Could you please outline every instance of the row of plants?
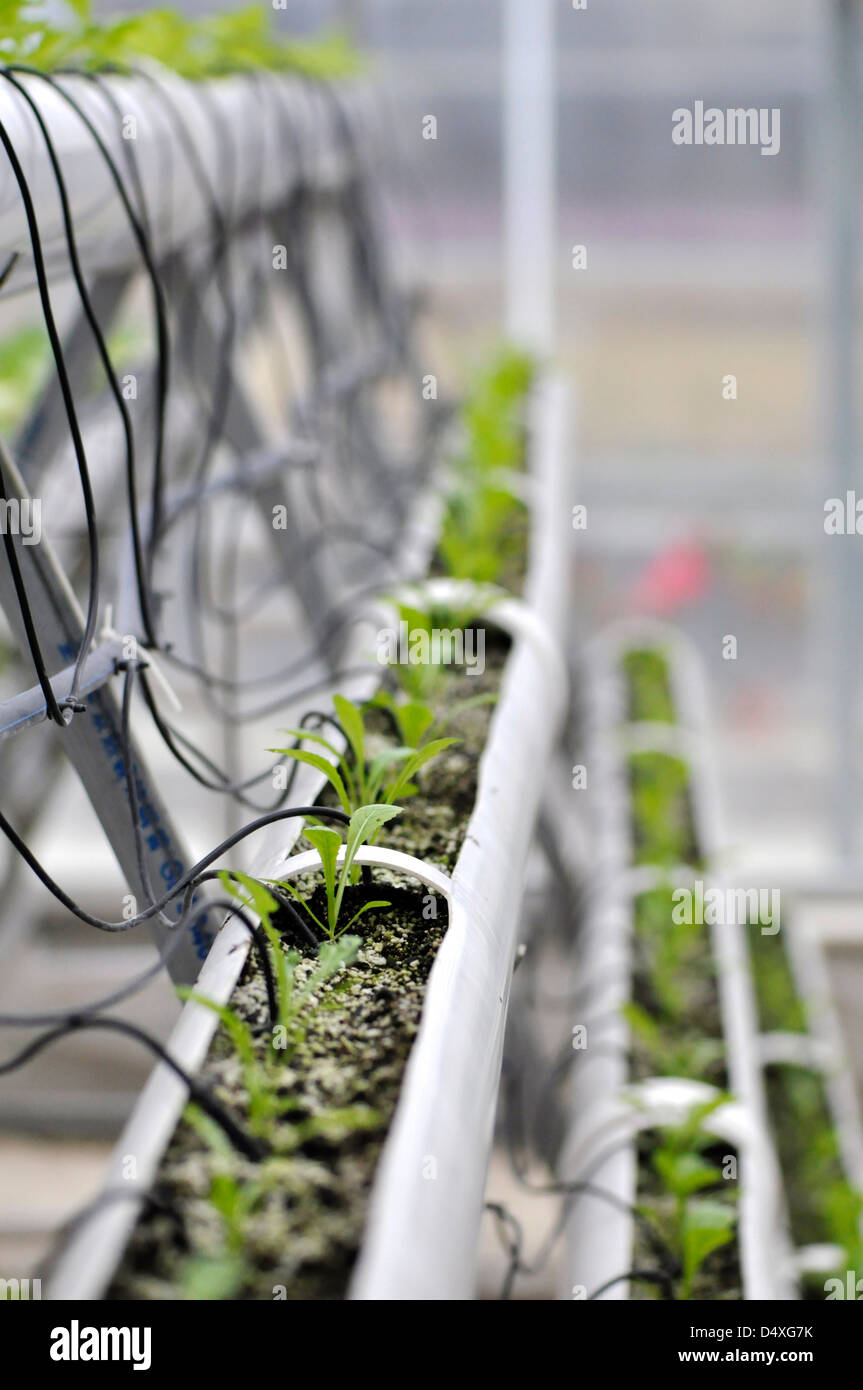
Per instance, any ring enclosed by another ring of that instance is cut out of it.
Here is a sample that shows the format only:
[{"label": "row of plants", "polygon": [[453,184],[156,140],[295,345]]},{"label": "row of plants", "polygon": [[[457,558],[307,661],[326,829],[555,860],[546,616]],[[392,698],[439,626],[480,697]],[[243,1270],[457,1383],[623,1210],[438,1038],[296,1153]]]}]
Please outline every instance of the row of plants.
[{"label": "row of plants", "polygon": [[[292,728],[275,752],[288,765],[309,765],[325,784],[317,803],[335,818],[307,817],[299,847],[314,850],[321,867],[293,879],[260,883],[237,873],[223,875],[224,888],[261,921],[267,950],[252,952],[228,1007],[217,1007],[220,1025],[202,1075],[257,1145],[257,1156],[238,1152],[212,1120],[190,1104],[163,1160],[153,1201],[142,1215],[109,1295],[118,1298],[344,1298],[361,1241],[377,1162],[398,1101],[402,1077],[420,1023],[425,987],[447,925],[447,903],[398,871],[356,866],[359,847],[381,842],[450,873],[456,864],[476,798],[478,769],[507,656],[508,638],[490,627],[486,633],[483,673],[457,665],[398,662],[388,667],[376,696],[361,705],[339,694],[320,729]],[[452,574],[446,552],[464,517],[507,556],[516,506],[502,510],[492,479],[524,464],[524,434],[518,456],[511,451],[512,427],[490,438],[487,413],[476,404],[496,398],[511,424],[523,416],[532,373],[512,370],[517,357],[504,352],[480,377],[463,411],[464,445],[454,472],[460,505],[449,503],[436,561],[438,573]],[[455,610],[414,597],[397,611],[412,630],[452,629],[477,619],[477,600]],[[464,546],[457,579],[501,580],[501,568],[469,574]],[[480,495],[461,511],[468,476]]]},{"label": "row of plants", "polygon": [[[831,1289],[830,1280],[838,1278],[845,1297],[846,1272],[863,1270],[863,1196],[849,1181],[843,1169],[841,1151],[823,1071],[810,1058],[797,1061],[768,1062],[765,1074],[768,1113],[781,1169],[792,1244],[799,1250],[807,1246],[834,1246],[838,1255],[833,1269],[802,1270],[800,1280],[803,1298],[821,1300]],[[752,923],[750,953],[760,1032],[790,1034],[809,1040],[810,1021],[808,1007],[799,994],[787,952],[787,923],[779,933],[763,933],[757,920]]]},{"label": "row of plants", "polygon": [[114,16],[94,15],[91,0],[67,0],[63,11],[35,0],[1,0],[0,54],[6,62],[22,64],[46,72],[73,69],[85,71],[127,70],[144,60],[156,61],[189,80],[201,80],[241,72],[271,71],[297,74],[316,79],[332,80],[354,74],[360,67],[359,56],[342,33],[332,33],[318,39],[300,42],[283,39],[273,28],[271,7],[256,4],[207,16],[190,16],[170,7],[149,9],[134,14]]},{"label": "row of plants", "polygon": [[[669,1138],[656,1134],[642,1135],[639,1147],[639,1213],[636,1264],[656,1255],[655,1228],[660,1228],[677,1256],[680,1272],[675,1297],[739,1297],[740,1281],[734,1234],[734,1188],[721,1174],[726,1155],[704,1133],[703,1121],[723,1102],[728,1085],[717,980],[708,927],[676,922],[670,879],[634,896],[632,997],[625,1011],[630,1030],[632,1077],[671,1076],[706,1082],[718,1089],[716,1099],[693,1111],[692,1122]],[[863,1263],[861,1236],[863,1199],[845,1174],[824,1071],[816,1063],[807,1006],[798,991],[787,951],[787,932],[763,925],[756,913],[749,920],[749,956],[760,1032],[796,1035],[804,1045],[795,1060],[766,1061],[765,1090],[770,1128],[781,1171],[793,1247],[834,1247],[836,1268],[826,1269],[823,1254],[809,1270],[804,1259],[799,1283],[803,1297],[821,1299]],[[681,878],[706,871],[693,821],[688,767],[684,759],[666,752],[634,752],[628,759],[633,862]],[[621,659],[630,722],[675,723],[671,665],[659,649],[631,648]],[[695,1240],[708,1250],[703,1263],[692,1273],[693,1252],[684,1257],[688,1201],[700,1213]],[[662,1296],[662,1286],[636,1285],[635,1297]],[[675,1157],[687,1149],[681,1166]]]},{"label": "row of plants", "polygon": [[[736,1152],[711,1133],[711,1119],[729,1100],[717,977],[708,926],[675,922],[672,882],[703,872],[704,864],[693,813],[690,769],[684,758],[654,750],[632,752],[627,761],[633,865],[657,870],[657,883],[633,897],[631,997],[624,1009],[630,1037],[630,1077],[635,1082],[655,1077],[672,1077],[707,1083],[715,1089],[707,1100],[694,1105],[681,1125],[644,1129],[637,1141],[636,1221],[633,1268],[656,1273],[631,1279],[632,1298],[641,1299],[733,1299],[742,1296],[737,1227]],[[645,647],[626,650],[621,659],[627,717],[631,723],[676,723],[669,661],[661,650]]]}]

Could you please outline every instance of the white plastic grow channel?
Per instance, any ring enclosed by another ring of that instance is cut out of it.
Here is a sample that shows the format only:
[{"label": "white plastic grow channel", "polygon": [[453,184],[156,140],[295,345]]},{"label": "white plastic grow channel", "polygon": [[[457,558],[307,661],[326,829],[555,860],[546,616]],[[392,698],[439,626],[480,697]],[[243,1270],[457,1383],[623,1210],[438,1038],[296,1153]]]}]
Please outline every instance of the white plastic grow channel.
[{"label": "white plastic grow channel", "polygon": [[[161,1064],[154,1069],[108,1163],[103,1189],[104,1206],[86,1218],[64,1247],[46,1286],[47,1299],[100,1299],[106,1291],[142,1208],[140,1196],[155,1180],[161,1159],[182,1113],[188,1092],[173,1071]],[[248,932],[238,919],[230,917],[221,929],[195,984],[198,991],[218,1003],[228,1003],[251,948]],[[301,822],[290,819],[267,826],[250,842],[241,842],[236,849],[237,860],[248,873],[263,879],[281,875],[301,830]],[[168,1050],[190,1074],[197,1073],[206,1057],[219,1022],[212,1011],[190,1001],[184,1008],[168,1042]],[[407,524],[398,559],[399,567],[410,573],[428,568],[438,534],[429,527],[429,517],[440,517],[435,496],[423,491]],[[353,626],[343,665],[351,670],[367,662],[380,622],[374,613],[368,619]],[[310,766],[299,764],[294,784],[296,804],[314,804],[325,783],[325,777]],[[379,681],[379,671],[372,669],[340,683],[340,690],[358,702],[371,697]],[[129,1180],[129,1155],[135,1159],[133,1178]],[[340,739],[334,731],[332,741],[338,746]]]},{"label": "white plastic grow channel", "polygon": [[[264,73],[250,77],[232,76],[197,84],[188,82],[153,64],[148,76],[103,78],[116,109],[87,77],[70,75],[56,79],[92,122],[123,174],[132,148],[146,204],[154,253],[159,261],[211,224],[205,181],[233,225],[241,221],[246,212],[283,208],[298,180],[322,189],[341,183],[358,147],[367,155],[376,142],[371,91],[365,84],[347,83],[329,91],[320,84]],[[136,246],[111,174],[86,124],[60,93],[40,77],[24,76],[19,79],[41,110],[66,180],[82,265],[101,274],[138,264]],[[0,118],[18,154],[39,218],[40,237],[53,278],[68,269],[68,255],[56,185],[37,122],[22,96],[5,82],[0,83]],[[19,187],[6,157],[0,160],[0,252],[5,260],[17,250],[21,258],[8,283],[16,289],[33,261]],[[185,123],[200,178],[192,175],[189,158],[177,136],[173,113]],[[347,118],[352,146],[347,147],[341,118]]]},{"label": "white plastic grow channel", "polygon": [[[793,919],[782,924],[783,945],[797,993],[805,1005],[807,1028],[806,1033],[767,1032],[759,1038],[759,1054],[762,1065],[794,1065],[818,1071],[822,1078],[829,1115],[836,1134],[840,1163],[848,1184],[863,1194],[863,1128],[854,1076],[846,1053],[841,1026],[836,1012],[828,974],[820,944],[811,928]],[[820,1244],[798,1247],[793,1254],[793,1272],[834,1273],[842,1252],[838,1246]]]},{"label": "white plastic grow channel", "polygon": [[[567,390],[559,378],[545,375],[533,388],[529,404],[528,467],[532,482],[529,564],[524,600],[494,604],[493,620],[514,636],[480,769],[477,799],[452,878],[393,852],[367,850],[360,862],[405,866],[447,897],[450,922],[428,982],[420,1028],[406,1070],[399,1102],[376,1174],[365,1239],[349,1295],[357,1299],[470,1299],[499,1079],[509,988],[516,945],[524,865],[547,767],[566,710],[567,674],[561,647],[566,633],[569,475]],[[49,1299],[94,1299],[104,1295],[140,1211],[139,1193],[151,1185],[186,1100],[185,1087],[162,1064],[155,1069],[111,1159],[104,1191],[114,1193],[123,1182],[124,1158],[136,1156],[136,1178],[128,1200],[111,1201],[86,1220],[64,1249],[45,1293]],[[228,1002],[250,948],[245,927],[234,919],[221,930],[196,987],[216,1003]],[[194,1074],[205,1060],[218,1021],[210,1009],[188,1002],[169,1041],[169,1054]],[[265,877],[301,871],[307,856],[288,857],[299,830],[287,821],[275,845],[274,828],[247,871]],[[322,779],[310,769],[308,779],[297,779],[297,794],[314,798]],[[423,1178],[423,1158],[436,1158],[437,1180]],[[370,649],[370,629],[354,640]]]},{"label": "white plastic grow channel", "polygon": [[798,923],[792,923],[787,930],[785,946],[797,990],[805,1005],[809,1032],[815,1051],[815,1061],[823,1073],[828,1102],[836,1130],[843,1167],[850,1183],[863,1193],[863,1128],[854,1076],[846,1054],[841,1026],[836,1012],[828,974],[820,944],[812,931]]},{"label": "white plastic grow channel", "polygon": [[[586,987],[597,982],[590,1001],[591,1016],[604,1020],[600,1043],[576,1065],[572,1089],[572,1127],[564,1147],[560,1171],[562,1182],[589,1180],[610,1193],[611,1201],[589,1193],[573,1193],[568,1224],[563,1296],[569,1298],[610,1286],[600,1297],[625,1300],[630,1288],[619,1277],[632,1268],[633,1219],[626,1209],[636,1201],[637,1162],[634,1145],[623,1140],[604,1155],[595,1149],[592,1136],[603,1133],[627,1091],[629,1032],[621,1010],[630,997],[633,894],[643,890],[651,874],[632,868],[629,784],[626,765],[627,744],[679,752],[688,761],[690,795],[698,844],[712,870],[703,877],[713,887],[721,881],[721,836],[716,785],[709,753],[706,695],[695,655],[677,634],[657,624],[627,622],[599,636],[589,653],[587,691],[587,758],[595,793],[596,873],[578,968]],[[744,926],[731,924],[711,928],[711,945],[716,965],[730,1089],[748,1119],[741,1131],[739,1245],[744,1296],[749,1299],[793,1298],[779,1174],[767,1128]],[[621,660],[626,651],[636,647],[656,648],[668,661],[677,725],[630,725]]]}]

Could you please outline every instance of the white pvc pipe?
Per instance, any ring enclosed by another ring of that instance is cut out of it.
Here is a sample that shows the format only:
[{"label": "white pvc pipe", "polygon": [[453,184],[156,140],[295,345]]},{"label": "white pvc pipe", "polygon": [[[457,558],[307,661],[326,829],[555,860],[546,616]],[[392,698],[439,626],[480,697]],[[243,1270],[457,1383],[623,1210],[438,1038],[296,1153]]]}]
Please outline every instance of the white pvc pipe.
[{"label": "white pvc pipe", "polygon": [[[204,245],[213,221],[206,191],[210,188],[222,212],[236,222],[249,212],[281,207],[300,179],[320,188],[332,187],[343,179],[349,162],[335,104],[339,101],[351,127],[368,130],[368,93],[355,85],[327,94],[320,85],[268,74],[231,76],[195,85],[153,65],[151,82],[142,76],[102,78],[118,105],[119,117],[88,78],[75,76],[56,79],[84,110],[113,155],[136,203],[127,160],[133,155],[139,173],[157,259],[196,238]],[[79,252],[85,268],[101,272],[137,267],[141,262],[128,220],[107,165],[87,127],[62,96],[39,77],[23,76],[20,80],[39,107],[54,144],[66,183]],[[19,91],[0,81],[0,121],[11,139],[39,213],[40,238],[54,278],[69,268],[61,209],[45,143],[34,116]],[[21,194],[9,158],[0,150],[0,260],[17,251],[22,257],[9,278],[10,290],[32,277],[30,245]],[[171,118],[170,102],[186,127],[196,169]],[[356,143],[361,152],[369,142],[361,137]]]}]

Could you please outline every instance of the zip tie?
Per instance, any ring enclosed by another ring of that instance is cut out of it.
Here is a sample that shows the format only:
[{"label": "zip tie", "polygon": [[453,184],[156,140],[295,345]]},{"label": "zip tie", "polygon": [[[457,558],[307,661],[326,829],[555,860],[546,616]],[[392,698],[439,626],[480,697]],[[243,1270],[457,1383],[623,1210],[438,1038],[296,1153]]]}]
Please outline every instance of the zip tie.
[{"label": "zip tie", "polygon": [[[172,710],[177,713],[182,711],[182,703],[149,649],[141,661],[141,668],[149,671],[155,684],[161,691],[163,696]],[[118,632],[113,625],[113,605],[106,605],[104,622],[99,636],[101,641],[114,641],[122,644],[129,637]]]}]

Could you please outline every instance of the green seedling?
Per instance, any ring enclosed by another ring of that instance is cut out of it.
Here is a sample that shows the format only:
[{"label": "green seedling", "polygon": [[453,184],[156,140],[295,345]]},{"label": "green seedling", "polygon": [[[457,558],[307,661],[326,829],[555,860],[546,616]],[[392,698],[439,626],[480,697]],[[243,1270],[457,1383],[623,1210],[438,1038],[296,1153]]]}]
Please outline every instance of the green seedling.
[{"label": "green seedling", "polygon": [[497,583],[519,557],[523,548],[524,506],[509,478],[523,468],[524,442],[523,405],[534,375],[534,364],[526,355],[506,349],[476,381],[461,412],[466,442],[453,470],[454,482],[448,499],[439,552],[445,572],[456,578]]},{"label": "green seedling", "polygon": [[303,833],[320,855],[327,901],[327,917],[325,923],[312,912],[307,902],[289,880],[279,885],[301,904],[331,943],[336,943],[363,914],[374,908],[389,907],[389,901],[377,900],[363,904],[343,926],[338,926],[345,891],[352,878],[355,858],[362,845],[370,843],[381,827],[400,813],[400,808],[392,805],[363,805],[351,814],[342,864],[338,867],[338,855],[343,843],[338,832],[327,826],[306,827]]},{"label": "green seedling", "polygon": [[[335,695],[333,701],[335,712],[346,739],[346,749],[340,750],[322,734],[301,729],[285,730],[291,737],[322,747],[330,757],[301,747],[273,748],[269,751],[313,767],[324,775],[335,792],[344,811],[349,814],[373,805],[401,803],[419,790],[413,780],[418,771],[446,748],[458,741],[454,738],[438,738],[419,747],[409,745],[386,748],[370,757],[368,752],[364,715],[359,707],[343,696]],[[424,714],[418,708],[412,716],[412,734],[421,726]]]},{"label": "green seedling", "polygon": [[706,943],[706,934],[703,926],[674,923],[672,916],[672,895],[670,887],[658,887],[636,896],[634,903],[634,920],[639,965],[647,975],[651,995],[655,1000],[664,1025],[680,1026],[700,1022],[693,1014],[693,990],[701,994],[699,986],[713,979],[712,957]]},{"label": "green seedling", "polygon": [[651,1075],[682,1077],[699,1080],[711,1080],[713,1071],[724,1059],[725,1051],[723,1042],[717,1038],[706,1037],[693,1026],[676,1026],[673,1020],[659,1021],[638,1004],[630,1003],[624,1006],[623,1013],[633,1033],[640,1041],[649,1058]]},{"label": "green seedling", "polygon": [[300,984],[295,978],[301,958],[298,952],[285,950],[272,918],[280,905],[264,885],[244,874],[224,871],[219,876],[224,887],[244,906],[258,915],[269,942],[270,957],[276,983],[278,1014],[272,1037],[272,1048],[263,1057],[250,1025],[229,1006],[219,1004],[193,989],[182,987],[178,990],[181,998],[198,1003],[217,1015],[240,1063],[244,1089],[248,1098],[248,1118],[251,1131],[260,1137],[271,1138],[274,1125],[291,1107],[278,1092],[280,1070],[291,1058],[304,1037],[306,1023],[321,985],[354,959],[361,945],[360,937],[341,934],[339,939],[321,943],[315,966]]},{"label": "green seedling", "polygon": [[784,944],[784,934],[767,934],[762,932],[760,920],[750,920],[749,942],[752,971],[760,1027],[763,1032],[794,1032],[805,1033],[807,1029],[806,1009],[798,994]]},{"label": "green seedling", "polygon": [[415,749],[425,746],[428,734],[435,733],[441,735],[456,723],[465,714],[474,709],[495,704],[498,698],[497,692],[486,692],[457,701],[443,715],[436,718],[431,708],[417,700],[397,698],[391,691],[379,691],[368,704],[368,709],[382,709],[387,711],[395,722],[400,739],[405,746]]},{"label": "green seedling", "polygon": [[[469,582],[464,584],[464,593],[457,601],[443,602],[428,595],[422,590],[402,591],[392,596],[397,612],[399,633],[407,633],[407,639],[400,639],[399,659],[391,659],[389,669],[408,701],[428,704],[436,701],[447,670],[464,662],[465,669],[475,666],[475,649],[470,646],[471,641],[484,643],[485,633],[477,624],[493,603],[500,600],[505,592],[498,585]],[[461,579],[470,580],[472,576],[461,575]]]},{"label": "green seedling", "polygon": [[690,805],[688,794],[689,768],[683,760],[663,752],[646,751],[633,753],[628,759],[636,843],[635,858],[637,864],[659,864],[669,866],[685,862],[695,865],[699,857],[693,844]]},{"label": "green seedling", "polygon": [[[705,1120],[729,1098],[725,1094],[693,1107],[684,1124],[663,1128],[661,1142],[652,1154],[652,1164],[665,1192],[672,1200],[672,1216],[667,1239],[680,1264],[679,1300],[692,1299],[695,1281],[708,1256],[733,1241],[737,1218],[736,1208],[728,1200],[703,1195],[707,1189],[717,1186],[722,1180],[722,1171],[704,1158],[702,1150],[716,1140],[703,1129]],[[652,1218],[656,1215],[646,1208],[645,1214]]]}]

